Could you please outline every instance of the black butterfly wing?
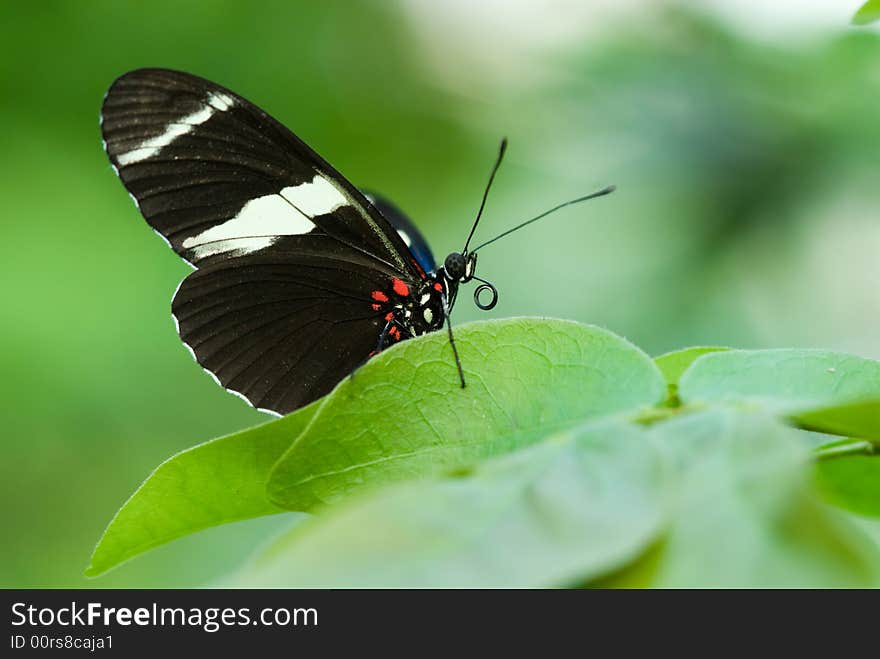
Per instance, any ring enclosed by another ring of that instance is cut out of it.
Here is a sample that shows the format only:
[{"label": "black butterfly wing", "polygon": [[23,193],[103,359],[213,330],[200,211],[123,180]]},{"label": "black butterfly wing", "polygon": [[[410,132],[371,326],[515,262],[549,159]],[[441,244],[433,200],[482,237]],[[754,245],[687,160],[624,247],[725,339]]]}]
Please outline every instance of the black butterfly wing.
[{"label": "black butterfly wing", "polygon": [[227,89],[191,74],[161,69],[140,69],[121,76],[110,87],[102,106],[101,125],[106,151],[118,175],[151,226],[166,239],[176,252],[196,267],[204,259],[224,255],[241,256],[269,247],[277,237],[321,232],[413,278],[419,275],[400,236],[355,187],[289,130],[258,107]]},{"label": "black butterfly wing", "polygon": [[371,355],[385,321],[372,293],[388,288],[396,278],[413,283],[426,276],[396,230],[344,177],[276,120],[233,92],[197,77],[169,70],[147,69],[127,73],[112,84],[102,108],[102,133],[111,163],[148,223],[196,270],[182,282],[172,302],[179,333],[199,363],[223,385],[257,407],[284,414],[320,397]]},{"label": "black butterfly wing", "polygon": [[181,338],[191,349],[198,362],[227,389],[241,395],[255,407],[284,415],[328,393],[339,381],[365,361],[376,346],[385,319],[372,308],[370,293],[376,288],[376,271],[359,253],[329,255],[332,238],[314,236],[313,250],[305,250],[299,241],[290,250],[280,247],[240,257],[219,260],[193,272],[182,282],[171,305]]}]

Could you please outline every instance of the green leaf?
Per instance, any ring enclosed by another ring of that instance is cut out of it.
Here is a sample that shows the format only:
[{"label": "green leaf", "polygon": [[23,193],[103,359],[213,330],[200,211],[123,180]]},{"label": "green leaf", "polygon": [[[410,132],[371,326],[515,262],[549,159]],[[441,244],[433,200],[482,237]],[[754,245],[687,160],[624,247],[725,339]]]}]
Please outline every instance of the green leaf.
[{"label": "green leaf", "polygon": [[651,359],[627,341],[601,329],[561,320],[514,319],[467,324],[456,328],[456,339],[468,384],[461,389],[447,335],[440,332],[402,343],[372,360],[331,394],[319,414],[279,461],[271,475],[268,490],[273,502],[288,509],[307,511],[359,489],[442,472],[533,443],[557,430],[596,417],[631,411],[659,402],[666,389],[661,375]]},{"label": "green leaf", "polygon": [[697,346],[683,349],[666,353],[655,358],[655,362],[669,385],[676,385],[681,376],[694,361],[703,355],[730,350],[730,348],[724,347],[709,347]]},{"label": "green leaf", "polygon": [[654,360],[667,382],[668,391],[666,405],[670,407],[676,407],[680,405],[680,401],[678,397],[678,382],[683,373],[688,369],[695,360],[704,355],[716,352],[730,350],[725,347],[691,347],[684,349],[663,354]]},{"label": "green leaf", "polygon": [[459,475],[398,484],[344,502],[281,537],[236,578],[239,585],[282,587],[368,587],[533,586],[566,585],[611,572],[642,554],[658,535],[665,520],[670,471],[661,451],[642,427],[618,421],[602,421],[564,432],[514,453],[487,461]]},{"label": "green leaf", "polygon": [[650,587],[654,579],[663,556],[664,548],[664,542],[661,540],[649,546],[639,557],[613,572],[585,582],[579,585],[585,588],[601,589],[620,588],[624,589],[645,588]]},{"label": "green leaf", "polygon": [[828,501],[848,510],[865,516],[880,517],[880,455],[876,454],[869,455],[848,455],[820,460],[815,464],[815,479],[818,489]]},{"label": "green leaf", "polygon": [[682,376],[679,385],[679,395],[683,402],[722,402],[742,405],[752,403],[779,413],[792,414],[880,397],[880,362],[850,355],[817,350],[731,350],[706,355],[695,362]]},{"label": "green leaf", "polygon": [[855,25],[866,25],[880,20],[880,0],[868,0],[857,12],[852,19],[852,23]]},{"label": "green leaf", "polygon": [[880,400],[871,400],[817,409],[793,414],[791,419],[805,429],[844,436],[869,440],[875,443],[880,443]]},{"label": "green leaf", "polygon": [[[483,464],[460,478],[437,478],[393,486],[343,503],[284,537],[244,572],[240,584],[299,586],[357,586],[556,585],[586,582],[594,586],[645,585],[665,587],[876,586],[878,552],[844,516],[820,504],[811,493],[806,449],[798,431],[759,411],[713,409],[681,416],[643,429],[616,421],[594,423]],[[625,551],[611,549],[607,542],[625,532],[609,530],[616,521],[633,530],[648,504],[665,511],[672,498],[674,515],[666,518],[666,534],[645,533]],[[662,481],[654,480],[652,463],[634,462],[633,449],[653,455],[658,445],[665,448],[660,464],[673,466],[672,479],[664,468]],[[554,496],[535,496],[550,491]]]},{"label": "green leaf", "polygon": [[821,505],[812,494],[807,476],[808,453],[797,431],[758,411],[715,409],[678,417],[654,428],[663,430],[654,436],[676,455],[679,491],[677,513],[654,570],[652,587],[869,587],[877,583],[878,551],[840,514]]},{"label": "green leaf", "polygon": [[299,434],[318,409],[319,403],[315,403],[281,419],[247,430],[210,441],[179,453],[161,464],[122,506],[108,526],[93,553],[86,575],[96,576],[141,553],[177,538],[216,525],[285,511],[270,503],[266,497],[265,486],[271,466]]}]

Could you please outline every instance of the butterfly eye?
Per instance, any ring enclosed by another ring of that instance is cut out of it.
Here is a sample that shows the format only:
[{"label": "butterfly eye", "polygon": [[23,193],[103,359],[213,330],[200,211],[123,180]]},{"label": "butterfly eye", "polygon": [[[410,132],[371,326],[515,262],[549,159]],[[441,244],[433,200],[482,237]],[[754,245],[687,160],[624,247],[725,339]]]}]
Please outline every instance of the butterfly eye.
[{"label": "butterfly eye", "polygon": [[453,252],[446,257],[444,264],[444,268],[448,277],[454,281],[458,281],[464,278],[466,270],[466,259],[461,253]]}]

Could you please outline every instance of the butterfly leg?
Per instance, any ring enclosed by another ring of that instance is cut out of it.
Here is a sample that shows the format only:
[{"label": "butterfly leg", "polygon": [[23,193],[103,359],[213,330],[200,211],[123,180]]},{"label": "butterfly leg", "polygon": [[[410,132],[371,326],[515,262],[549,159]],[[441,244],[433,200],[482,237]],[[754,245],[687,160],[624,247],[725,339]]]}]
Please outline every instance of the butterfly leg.
[{"label": "butterfly leg", "polygon": [[374,354],[377,354],[383,351],[385,347],[385,343],[390,330],[395,324],[396,321],[392,318],[392,319],[387,321],[379,337],[376,349],[375,348]]},{"label": "butterfly leg", "polygon": [[355,367],[349,375],[349,380],[353,380],[356,373],[370,358],[380,353],[384,350],[386,341],[390,330],[395,324],[395,320],[392,318],[391,320],[387,321],[382,331],[379,336],[376,349]]}]

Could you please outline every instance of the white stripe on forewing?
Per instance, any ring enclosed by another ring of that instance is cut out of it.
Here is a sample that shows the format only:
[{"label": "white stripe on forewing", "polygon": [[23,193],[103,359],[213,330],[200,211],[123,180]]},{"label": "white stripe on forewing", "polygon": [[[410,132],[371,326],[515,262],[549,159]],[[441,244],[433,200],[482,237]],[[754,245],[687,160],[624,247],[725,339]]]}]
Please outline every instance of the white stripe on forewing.
[{"label": "white stripe on forewing", "polygon": [[253,199],[246,203],[235,217],[184,240],[181,246],[193,250],[196,259],[224,252],[235,252],[239,255],[253,252],[271,245],[277,236],[301,235],[311,231],[316,227],[309,217],[328,214],[348,203],[348,199],[329,181],[317,174],[312,181],[295,186],[288,186],[279,193]]},{"label": "white stripe on forewing", "polygon": [[141,161],[154,156],[178,138],[190,132],[196,127],[207,121],[217,111],[226,111],[235,104],[233,98],[221,92],[211,92],[208,96],[206,105],[200,109],[168,125],[163,133],[159,135],[146,140],[134,149],[117,157],[118,164],[122,166]]},{"label": "white stripe on forewing", "polygon": [[192,255],[194,260],[198,261],[212,255],[219,254],[229,254],[235,256],[240,256],[251,253],[272,245],[280,236],[256,236],[254,237],[242,237],[210,242],[192,247]]},{"label": "white stripe on forewing", "polygon": [[305,215],[312,217],[331,213],[340,207],[349,204],[348,198],[329,180],[317,173],[312,181],[285,188],[279,193]]},{"label": "white stripe on forewing", "polygon": [[281,196],[273,194],[257,198],[246,203],[235,217],[184,240],[181,246],[193,250],[196,259],[223,252],[234,251],[241,255],[262,249],[272,244],[278,236],[306,234],[316,226]]},{"label": "white stripe on forewing", "polygon": [[222,92],[211,92],[208,97],[208,103],[220,111],[225,111],[231,108],[235,103],[235,99],[228,95]]}]

